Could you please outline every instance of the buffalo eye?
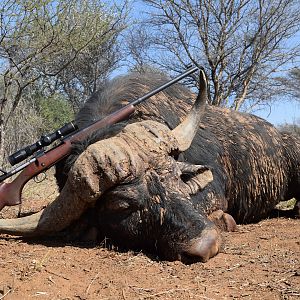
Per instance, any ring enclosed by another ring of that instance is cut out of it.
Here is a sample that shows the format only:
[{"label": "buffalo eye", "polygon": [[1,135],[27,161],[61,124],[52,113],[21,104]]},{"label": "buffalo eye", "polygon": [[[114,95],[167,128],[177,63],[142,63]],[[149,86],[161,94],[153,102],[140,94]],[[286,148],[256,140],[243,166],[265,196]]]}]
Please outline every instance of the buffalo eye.
[{"label": "buffalo eye", "polygon": [[130,208],[130,204],[126,201],[121,199],[113,200],[112,199],[106,203],[105,208],[111,211],[121,211],[128,210]]},{"label": "buffalo eye", "polygon": [[102,207],[107,213],[111,212],[112,213],[119,213],[126,212],[135,211],[141,208],[141,200],[145,190],[141,184],[135,181],[130,183],[117,186],[112,189],[105,194],[105,201],[102,202]]}]

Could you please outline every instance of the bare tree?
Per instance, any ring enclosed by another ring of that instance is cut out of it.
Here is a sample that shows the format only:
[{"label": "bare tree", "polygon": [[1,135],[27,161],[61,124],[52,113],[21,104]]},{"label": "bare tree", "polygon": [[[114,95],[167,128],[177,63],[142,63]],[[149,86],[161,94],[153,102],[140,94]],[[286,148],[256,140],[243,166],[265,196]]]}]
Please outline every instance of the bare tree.
[{"label": "bare tree", "polygon": [[144,72],[148,68],[147,57],[148,51],[151,47],[152,43],[148,32],[145,27],[141,26],[138,24],[135,26],[133,25],[127,34],[126,39],[127,55],[133,60],[129,60],[128,64],[130,69],[134,69],[135,71]]},{"label": "bare tree", "polygon": [[[54,66],[50,65],[50,69],[55,68],[60,65],[70,62],[61,72],[56,72],[55,82],[51,81],[43,82],[42,86],[48,86],[51,91],[51,85],[53,90],[61,89],[72,103],[76,110],[82,105],[89,96],[97,90],[103,81],[107,78],[109,73],[117,67],[121,59],[121,52],[118,41],[119,35],[127,26],[126,22],[128,10],[127,0],[120,6],[115,6],[109,7],[96,0],[91,1],[81,0],[82,3],[80,7],[70,7],[63,23],[67,24],[76,31],[76,41],[82,42],[87,39],[88,44],[84,44],[84,48],[76,54],[76,59],[72,60],[73,52],[66,48],[60,56],[59,65],[55,60]],[[47,64],[41,67],[49,68],[49,64]],[[77,15],[81,15],[80,19]]]},{"label": "bare tree", "polygon": [[287,77],[279,77],[277,78],[279,82],[283,84],[288,95],[289,95],[295,99],[300,100],[300,68],[294,67],[296,68],[291,69],[289,72]]},{"label": "bare tree", "polygon": [[[118,35],[126,26],[126,5],[120,8],[115,6],[109,7],[99,0],[74,0],[68,1],[58,0],[36,1],[20,0],[5,0],[0,3],[0,109],[0,156],[3,157],[5,146],[5,136],[8,122],[21,102],[22,98],[26,99],[27,95],[34,93],[44,93],[45,95],[59,91],[69,93],[69,98],[76,100],[74,106],[79,106],[77,91],[86,96],[92,91],[87,88],[90,84],[93,88],[116,66],[117,60],[115,43]],[[70,94],[72,86],[72,92],[75,96]]]},{"label": "bare tree", "polygon": [[210,100],[212,105],[227,106],[237,110],[246,109],[271,98],[281,92],[281,86],[278,81],[274,81],[274,74],[293,60],[299,53],[299,44],[291,42],[300,27],[300,5],[298,0],[217,0],[143,0],[148,6],[148,18],[144,23],[146,30],[152,37],[152,46],[148,52],[148,61],[165,68],[178,72],[190,62],[198,66],[202,66],[208,71],[210,79],[212,96]]}]

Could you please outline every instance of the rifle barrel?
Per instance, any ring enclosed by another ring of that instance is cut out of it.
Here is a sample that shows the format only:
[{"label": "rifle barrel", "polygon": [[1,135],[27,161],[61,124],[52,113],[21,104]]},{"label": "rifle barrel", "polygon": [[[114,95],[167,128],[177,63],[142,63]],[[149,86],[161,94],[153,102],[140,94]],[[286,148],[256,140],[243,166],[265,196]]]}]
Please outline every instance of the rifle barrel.
[{"label": "rifle barrel", "polygon": [[198,70],[198,67],[194,66],[196,67],[191,67],[189,68],[183,73],[171,80],[157,88],[153,90],[141,97],[137,99],[130,103],[130,104],[135,106],[136,105],[140,103],[161,91],[166,88],[179,81],[185,77],[193,73],[197,70]]}]

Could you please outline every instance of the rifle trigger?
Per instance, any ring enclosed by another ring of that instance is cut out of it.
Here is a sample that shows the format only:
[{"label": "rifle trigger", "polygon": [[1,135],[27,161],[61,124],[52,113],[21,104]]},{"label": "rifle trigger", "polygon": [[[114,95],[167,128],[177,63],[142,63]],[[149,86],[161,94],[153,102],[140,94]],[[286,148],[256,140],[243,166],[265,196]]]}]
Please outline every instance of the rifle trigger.
[{"label": "rifle trigger", "polygon": [[39,173],[38,175],[34,177],[34,181],[37,183],[41,183],[43,181],[47,178],[47,176],[46,172],[41,172],[43,173]]}]

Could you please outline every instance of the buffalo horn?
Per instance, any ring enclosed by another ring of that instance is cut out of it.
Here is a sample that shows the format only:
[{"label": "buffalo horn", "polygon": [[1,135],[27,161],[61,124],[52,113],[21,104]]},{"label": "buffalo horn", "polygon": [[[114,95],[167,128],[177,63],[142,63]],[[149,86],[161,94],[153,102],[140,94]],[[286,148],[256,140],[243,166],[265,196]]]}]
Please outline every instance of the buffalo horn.
[{"label": "buffalo horn", "polygon": [[111,144],[106,141],[100,141],[87,148],[87,150],[79,156],[68,175],[68,179],[59,196],[45,208],[39,212],[25,217],[14,219],[0,219],[0,233],[5,233],[14,235],[31,236],[41,236],[57,232],[65,228],[80,217],[87,208],[94,205],[97,200],[106,190],[119,183],[130,178],[131,174],[136,172],[139,168],[140,163],[136,161],[132,155],[128,152],[124,151],[123,146],[117,145],[113,142]]},{"label": "buffalo horn", "polygon": [[183,151],[187,150],[190,146],[192,142],[199,127],[200,121],[205,109],[205,105],[207,100],[207,83],[206,76],[203,70],[200,70],[199,91],[198,95],[194,104],[191,110],[184,120],[184,121],[179,124],[176,128],[174,128],[172,132],[178,141],[179,146],[178,150]]}]

